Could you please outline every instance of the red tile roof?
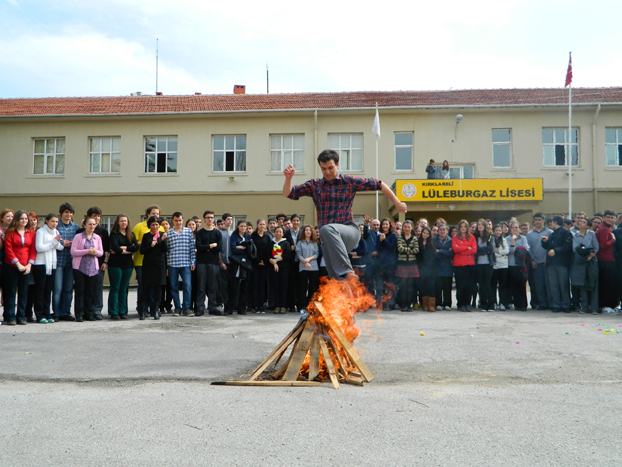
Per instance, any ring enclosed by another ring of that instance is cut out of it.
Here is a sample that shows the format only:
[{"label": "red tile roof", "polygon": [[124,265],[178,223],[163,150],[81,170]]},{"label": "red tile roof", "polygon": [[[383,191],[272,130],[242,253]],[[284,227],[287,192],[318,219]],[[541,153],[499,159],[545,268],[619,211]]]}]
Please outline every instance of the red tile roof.
[{"label": "red tile roof", "polygon": [[[367,92],[273,94],[162,96],[145,95],[141,96],[101,97],[34,98],[0,99],[0,117],[23,116],[115,115],[129,114],[188,113],[260,111],[272,110],[341,109],[372,108],[376,103],[383,108],[407,107],[418,108],[469,107],[491,107],[553,105],[567,105],[569,90],[561,88],[545,89],[502,89],[480,90]],[[573,104],[622,104],[622,87],[606,88],[573,88]]]}]

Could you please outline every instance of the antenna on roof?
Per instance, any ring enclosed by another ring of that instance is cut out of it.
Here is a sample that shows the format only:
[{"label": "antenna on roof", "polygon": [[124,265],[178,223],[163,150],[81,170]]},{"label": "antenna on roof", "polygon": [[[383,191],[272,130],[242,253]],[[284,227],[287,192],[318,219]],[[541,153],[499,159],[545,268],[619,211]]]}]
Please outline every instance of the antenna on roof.
[{"label": "antenna on roof", "polygon": [[266,69],[267,85],[267,94],[269,94],[269,76],[268,63],[266,63]]},{"label": "antenna on roof", "polygon": [[159,40],[160,39],[156,38],[156,83],[155,90],[157,95],[158,89],[158,54],[159,44]]}]

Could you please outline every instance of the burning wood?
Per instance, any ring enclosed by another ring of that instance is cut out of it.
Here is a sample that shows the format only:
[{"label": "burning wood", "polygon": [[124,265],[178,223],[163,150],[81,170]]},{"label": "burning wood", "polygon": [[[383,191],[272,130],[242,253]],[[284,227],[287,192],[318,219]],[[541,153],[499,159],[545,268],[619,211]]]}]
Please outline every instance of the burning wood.
[{"label": "burning wood", "polygon": [[[328,280],[324,278],[318,290],[307,308],[307,315],[301,318],[294,328],[255,370],[247,382],[220,382],[211,384],[254,385],[310,385],[330,381],[336,390],[340,383],[361,385],[372,380],[373,376],[360,357],[352,343],[359,334],[360,330],[355,324],[354,316],[358,312],[364,311],[374,304],[374,298],[356,278],[351,278],[346,281]],[[286,359],[285,356],[291,346],[291,351]],[[273,368],[266,373],[272,364]]]}]

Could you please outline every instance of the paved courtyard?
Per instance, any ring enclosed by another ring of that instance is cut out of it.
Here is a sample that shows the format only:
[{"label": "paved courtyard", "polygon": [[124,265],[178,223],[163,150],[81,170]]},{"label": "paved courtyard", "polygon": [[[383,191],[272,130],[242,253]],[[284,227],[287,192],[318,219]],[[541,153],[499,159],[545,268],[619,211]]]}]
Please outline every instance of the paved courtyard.
[{"label": "paved courtyard", "polygon": [[299,316],[270,314],[224,317],[164,317],[159,321],[129,320],[0,327],[0,466],[152,466],[156,465],[273,466],[302,465],[473,466],[618,466],[622,464],[622,316],[562,314],[538,311],[489,313],[448,311],[432,313],[391,311],[378,314],[369,311],[357,318],[363,332],[355,344],[376,379],[364,386],[283,388],[211,386],[210,382],[245,378],[295,325]]}]

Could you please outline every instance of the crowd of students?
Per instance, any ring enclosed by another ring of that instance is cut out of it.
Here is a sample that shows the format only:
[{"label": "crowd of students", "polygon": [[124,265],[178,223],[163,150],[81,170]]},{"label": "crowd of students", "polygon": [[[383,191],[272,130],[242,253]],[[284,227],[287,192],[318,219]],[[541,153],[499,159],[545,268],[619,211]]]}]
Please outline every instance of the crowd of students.
[{"label": "crowd of students", "polygon": [[[240,219],[234,227],[230,213],[217,220],[212,210],[185,220],[182,212],[175,212],[170,220],[161,216],[158,205],[149,206],[145,212],[146,220],[132,227],[129,216],[119,213],[110,232],[100,225],[102,211],[96,207],[89,208],[79,227],[73,220],[75,212],[70,203],[61,204],[58,215],[50,213],[38,229],[36,213],[6,209],[0,212],[0,280],[5,325],[67,321],[103,320],[103,287],[106,270],[110,287],[106,312],[111,320],[128,320],[128,288],[134,270],[138,286],[136,310],[141,321],[149,316],[157,320],[165,313],[181,316],[223,315],[272,312],[280,314],[299,311],[303,314],[326,271],[317,227],[302,224],[298,214],[257,220],[255,225]],[[436,311],[452,309],[452,291],[454,279],[458,309],[464,312],[531,308],[556,312],[613,312],[619,307],[622,275],[622,217],[609,210],[589,218],[579,212],[572,221],[556,215],[547,220],[541,212],[534,215],[532,225],[514,219],[494,225],[486,219],[449,226],[441,217],[431,226],[426,218],[402,223],[365,217],[358,246],[349,254],[357,273],[383,309]],[[75,317],[70,314],[73,299]],[[527,282],[531,291],[528,303]]]},{"label": "crowd of students", "polygon": [[[614,211],[608,210],[589,219],[579,212],[572,221],[559,215],[546,219],[542,213],[533,214],[532,223],[520,223],[514,218],[495,225],[488,219],[480,219],[475,222],[461,221],[455,226],[449,226],[441,217],[431,226],[424,217],[417,222],[393,223],[387,219],[380,221],[366,218],[363,233],[365,251],[361,255],[359,270],[363,269],[368,290],[373,291],[378,302],[384,302],[389,309],[399,307],[403,312],[418,309],[426,311],[450,310],[452,306],[452,283],[455,278],[456,306],[460,311],[469,312],[475,309],[491,312],[512,309],[525,311],[529,308],[554,312],[617,313],[622,289],[622,215],[617,217]],[[530,301],[527,296],[527,283],[530,290]]]}]

